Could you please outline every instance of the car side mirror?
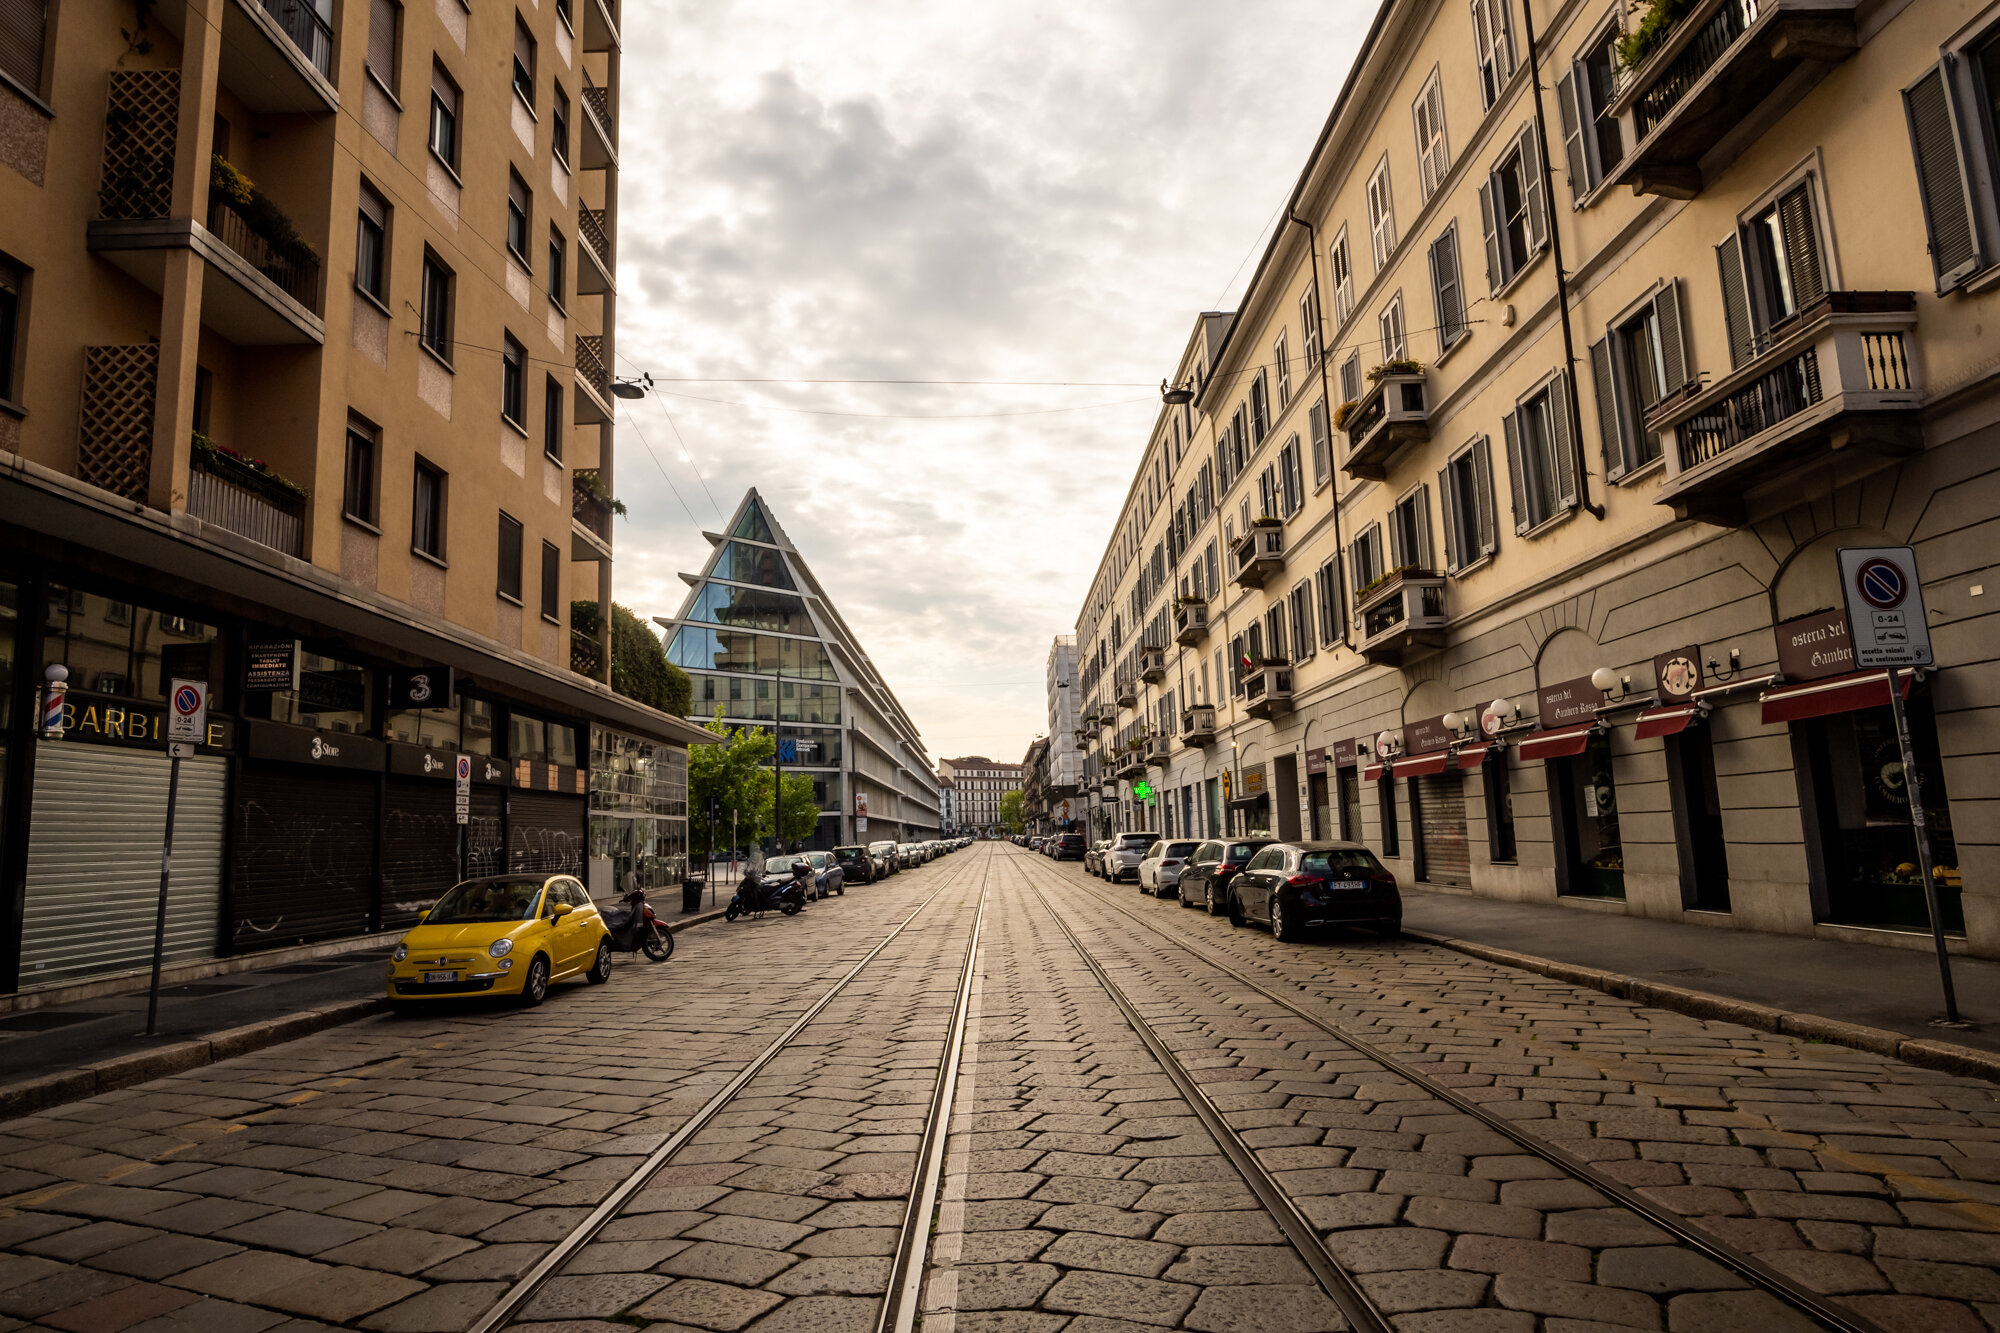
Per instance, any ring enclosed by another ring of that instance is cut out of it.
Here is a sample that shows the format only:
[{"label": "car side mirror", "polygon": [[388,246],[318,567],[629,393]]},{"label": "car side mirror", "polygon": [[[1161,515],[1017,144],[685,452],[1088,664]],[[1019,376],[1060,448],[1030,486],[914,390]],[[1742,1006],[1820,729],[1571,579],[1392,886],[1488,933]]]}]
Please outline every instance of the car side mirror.
[{"label": "car side mirror", "polygon": [[552,906],[550,910],[551,919],[559,919],[569,914],[575,910],[573,905],[568,903],[559,903]]},{"label": "car side mirror", "polygon": [[418,912],[415,920],[416,924],[423,924],[428,918],[430,914],[430,909],[426,908]]}]

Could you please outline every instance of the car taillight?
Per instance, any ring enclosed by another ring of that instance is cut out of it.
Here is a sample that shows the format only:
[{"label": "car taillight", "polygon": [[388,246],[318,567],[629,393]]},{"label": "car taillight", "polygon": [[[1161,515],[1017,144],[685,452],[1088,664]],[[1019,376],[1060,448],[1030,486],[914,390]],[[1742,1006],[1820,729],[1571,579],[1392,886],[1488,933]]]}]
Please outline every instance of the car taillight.
[{"label": "car taillight", "polygon": [[1234,874],[1241,868],[1233,863],[1225,863],[1218,864],[1215,874]]},{"label": "car taillight", "polygon": [[1287,887],[1300,888],[1318,886],[1324,882],[1320,877],[1309,875],[1296,875],[1287,879],[1286,883]]},{"label": "car taillight", "polygon": [[1162,867],[1170,867],[1183,865],[1182,861],[1174,859],[1166,859],[1161,862]]},{"label": "car taillight", "polygon": [[1370,879],[1373,883],[1393,889],[1397,886],[1396,876],[1385,868],[1371,874]]}]

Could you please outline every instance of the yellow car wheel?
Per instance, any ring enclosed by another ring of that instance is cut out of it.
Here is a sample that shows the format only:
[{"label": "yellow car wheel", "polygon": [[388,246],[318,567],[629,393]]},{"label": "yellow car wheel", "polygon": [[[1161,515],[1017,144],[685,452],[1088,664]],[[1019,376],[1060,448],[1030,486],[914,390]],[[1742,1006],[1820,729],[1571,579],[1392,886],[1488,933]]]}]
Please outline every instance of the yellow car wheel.
[{"label": "yellow car wheel", "polygon": [[600,940],[597,950],[593,966],[585,975],[588,983],[600,985],[610,981],[612,965],[612,952],[609,937]]},{"label": "yellow car wheel", "polygon": [[537,954],[531,962],[525,975],[519,999],[523,1007],[531,1008],[539,1005],[547,995],[550,979],[550,964],[546,955]]}]

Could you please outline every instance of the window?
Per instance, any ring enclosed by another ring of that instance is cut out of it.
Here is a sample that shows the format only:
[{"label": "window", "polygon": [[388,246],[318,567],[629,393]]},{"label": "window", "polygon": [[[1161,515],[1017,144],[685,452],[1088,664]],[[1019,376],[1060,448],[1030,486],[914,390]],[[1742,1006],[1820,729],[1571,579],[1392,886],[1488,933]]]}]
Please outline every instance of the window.
[{"label": "window", "polygon": [[1548,243],[1546,205],[1540,161],[1532,125],[1518,135],[1480,189],[1480,203],[1485,239],[1489,289],[1495,293],[1506,287]]},{"label": "window", "polygon": [[1503,419],[1517,534],[1528,532],[1578,504],[1579,495],[1574,444],[1570,436],[1567,377],[1559,374],[1526,398]]},{"label": "window", "polygon": [[1329,264],[1334,286],[1336,328],[1344,325],[1352,314],[1355,300],[1355,286],[1347,233],[1343,225],[1329,251]]},{"label": "window", "polygon": [[[1286,647],[1286,607],[1281,597],[1278,602],[1267,609],[1263,622],[1262,660],[1281,663],[1289,660]],[[1253,621],[1251,635],[1254,643],[1258,627]]]},{"label": "window", "polygon": [[1243,665],[1245,658],[1246,641],[1243,635],[1232,636],[1230,644],[1229,678],[1232,696],[1241,697],[1243,693]]},{"label": "window", "polygon": [[1292,393],[1291,370],[1288,357],[1288,341],[1286,335],[1281,333],[1274,344],[1273,353],[1278,400],[1278,409],[1281,414],[1288,406]]},{"label": "window", "polygon": [[1572,205],[1580,208],[1584,198],[1601,183],[1623,158],[1621,127],[1608,109],[1615,92],[1617,30],[1614,26],[1597,38],[1558,80],[1557,89]]},{"label": "window", "polygon": [[518,604],[521,600],[523,572],[523,526],[503,511],[498,516],[497,592],[500,596]]},{"label": "window", "polygon": [[2000,230],[1991,164],[2000,154],[1996,149],[1996,126],[2000,126],[2000,28],[1989,27],[1928,71],[1903,94],[1937,291],[1952,291],[1992,262],[1984,248]]},{"label": "window", "polygon": [[1315,654],[1313,631],[1313,611],[1310,585],[1304,581],[1294,587],[1289,597],[1289,626],[1294,661],[1303,660]]},{"label": "window", "polygon": [[551,226],[548,247],[547,293],[551,302],[560,309],[566,305],[566,283],[567,249],[566,239],[558,228]]},{"label": "window", "polygon": [[441,64],[434,64],[433,72],[428,142],[431,152],[447,167],[456,173],[459,157],[459,127],[462,93]]},{"label": "window", "polygon": [[1448,351],[1469,333],[1461,275],[1455,222],[1433,244],[1428,254],[1434,293],[1434,311],[1441,354]]},{"label": "window", "polygon": [[1396,238],[1388,158],[1385,154],[1368,181],[1366,194],[1373,260],[1378,272],[1386,265],[1396,246]]},{"label": "window", "polygon": [[1260,369],[1252,380],[1249,397],[1252,448],[1261,446],[1270,430],[1270,414],[1267,375]]},{"label": "window", "polygon": [[1278,465],[1281,511],[1282,516],[1288,518],[1300,510],[1304,502],[1304,488],[1300,457],[1300,437],[1294,432],[1279,453]]},{"label": "window", "polygon": [[541,546],[541,601],[540,614],[543,620],[556,624],[560,624],[560,577],[561,557],[559,549],[552,543],[544,541]]},{"label": "window", "polygon": [[1341,596],[1339,562],[1337,556],[1323,563],[1316,573],[1314,581],[1321,645],[1332,645],[1340,636],[1341,612]]},{"label": "window", "polygon": [[548,375],[545,382],[544,440],[545,455],[554,462],[561,463],[563,456],[564,416],[564,390],[560,381],[553,375]]},{"label": "window", "polygon": [[570,160],[570,138],[571,106],[569,98],[560,83],[552,83],[551,129],[552,151],[557,160],[567,168]]},{"label": "window", "polygon": [[1378,317],[1382,360],[1386,362],[1407,359],[1407,339],[1400,290],[1394,295]]},{"label": "window", "polygon": [[355,287],[379,303],[386,303],[388,204],[364,178],[359,185],[355,271]]},{"label": "window", "polygon": [[525,397],[526,349],[510,334],[503,334],[501,407],[503,418],[518,427],[525,427]]},{"label": "window", "polygon": [[401,6],[396,0],[371,0],[368,39],[365,62],[367,71],[393,96],[398,92]]},{"label": "window", "polygon": [[435,255],[426,250],[423,268],[421,326],[421,343],[448,365],[452,359],[455,275]]},{"label": "window", "polygon": [[1386,572],[1383,560],[1381,524],[1372,523],[1362,531],[1350,547],[1350,582],[1357,596]]},{"label": "window", "polygon": [[1428,570],[1432,568],[1428,486],[1421,484],[1410,489],[1396,504],[1389,515],[1388,530],[1391,569],[1411,569]]},{"label": "window", "polygon": [[1589,347],[1608,480],[1615,480],[1659,458],[1661,450],[1660,434],[1646,425],[1646,414],[1670,393],[1679,391],[1688,378],[1676,281],[1669,280],[1657,294]]},{"label": "window", "polygon": [[1396,782],[1385,773],[1377,783],[1378,791],[1378,808],[1381,825],[1380,834],[1381,856],[1392,859],[1399,857],[1399,835],[1395,794]]},{"label": "window", "polygon": [[1421,200],[1428,201],[1450,169],[1449,151],[1445,132],[1444,107],[1440,73],[1434,68],[1413,108],[1413,116],[1418,155]]},{"label": "window", "polygon": [[532,209],[532,193],[519,175],[510,169],[507,206],[506,244],[510,253],[523,267],[531,270],[532,266],[529,256],[529,232]]},{"label": "window", "polygon": [[48,6],[43,0],[30,0],[0,6],[0,70],[23,88],[38,96],[43,92],[43,72]]},{"label": "window", "polygon": [[24,300],[26,271],[0,257],[0,401],[19,402],[20,392],[17,376],[25,304]]},{"label": "window", "polygon": [[1309,283],[1299,302],[1302,336],[1302,371],[1309,373],[1318,365],[1323,350],[1321,343],[1321,315],[1316,283]]},{"label": "window", "polygon": [[372,527],[377,521],[377,472],[379,456],[379,429],[360,417],[350,417],[347,428],[343,494],[343,512],[345,516]]},{"label": "window", "polygon": [[535,81],[537,46],[534,35],[517,13],[512,74],[512,84],[515,92],[532,111],[535,103]]},{"label": "window", "polygon": [[1483,435],[1453,455],[1439,474],[1439,486],[1443,509],[1447,572],[1455,573],[1488,557],[1498,548],[1489,442]]},{"label": "window", "polygon": [[1491,109],[1515,67],[1507,0],[1472,0],[1472,8],[1476,61],[1478,66],[1483,107]]},{"label": "window", "polygon": [[439,562],[444,562],[446,546],[446,478],[443,472],[419,458],[415,464],[412,509],[412,550]]},{"label": "window", "polygon": [[1361,374],[1359,352],[1350,354],[1340,367],[1339,379],[1342,401],[1349,403],[1358,401],[1361,391]]},{"label": "window", "polygon": [[1817,219],[1811,176],[1788,188],[1778,199],[1741,224],[1717,249],[1733,366],[1741,364],[1767,348],[1772,327],[1822,301],[1830,284]]},{"label": "window", "polygon": [[1331,447],[1328,414],[1326,400],[1322,399],[1314,403],[1309,412],[1309,424],[1313,462],[1314,489],[1326,483],[1331,479]]}]

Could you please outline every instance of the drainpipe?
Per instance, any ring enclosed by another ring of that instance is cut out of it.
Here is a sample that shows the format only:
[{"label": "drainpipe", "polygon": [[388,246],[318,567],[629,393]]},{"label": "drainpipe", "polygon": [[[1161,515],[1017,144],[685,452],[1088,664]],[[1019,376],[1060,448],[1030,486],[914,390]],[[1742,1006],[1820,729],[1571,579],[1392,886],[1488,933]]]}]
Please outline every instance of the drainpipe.
[{"label": "drainpipe", "polygon": [[[1330,352],[1323,299],[1317,303],[1320,311],[1320,347],[1319,370],[1326,413],[1330,489],[1333,497],[1332,511],[1336,546],[1336,569],[1337,585],[1345,582],[1346,554],[1341,528],[1340,489],[1334,464],[1332,435],[1335,406],[1327,370]],[[1288,220],[1305,228],[1309,236],[1309,261],[1316,289],[1323,294],[1331,294],[1332,286],[1319,287],[1317,232],[1313,223],[1288,210]],[[1340,642],[1352,651],[1352,602],[1341,607],[1342,628]]]},{"label": "drainpipe", "polygon": [[1533,93],[1534,118],[1553,261],[1555,266],[1568,388],[1565,407],[1569,416],[1577,471],[1580,505],[1600,521],[1606,519],[1606,508],[1591,501],[1579,406],[1577,366],[1571,323],[1570,297],[1556,212],[1550,151],[1543,106],[1538,49],[1531,0],[1522,0],[1524,25]]}]

